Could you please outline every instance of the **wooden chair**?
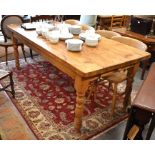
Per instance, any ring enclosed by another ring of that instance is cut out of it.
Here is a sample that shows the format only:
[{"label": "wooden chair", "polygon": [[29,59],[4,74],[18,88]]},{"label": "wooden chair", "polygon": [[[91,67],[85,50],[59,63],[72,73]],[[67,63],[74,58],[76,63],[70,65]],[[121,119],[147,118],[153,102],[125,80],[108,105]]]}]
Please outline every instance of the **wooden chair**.
[{"label": "wooden chair", "polygon": [[[107,78],[107,79],[113,86],[113,92],[112,107],[112,115],[114,114],[114,110],[116,102],[117,88],[118,84],[126,80],[127,78],[127,74],[126,70],[124,71],[125,70],[120,70],[122,71],[116,72],[112,75]],[[146,51],[147,49],[147,45],[140,41],[136,39],[131,38],[122,36],[116,36],[112,38],[114,40],[125,44],[141,50]]]},{"label": "wooden chair", "polygon": [[[0,88],[0,91],[6,91],[11,93],[14,99],[15,97],[14,84],[12,76],[12,72],[3,70],[0,70],[0,80],[2,80],[6,78],[9,78],[10,80],[9,84],[6,85]],[[11,90],[6,89],[9,87],[11,87]]]},{"label": "wooden chair", "polygon": [[107,30],[98,30],[95,32],[106,38],[110,39],[115,36],[121,36],[119,33]]},{"label": "wooden chair", "polygon": [[[109,83],[109,88],[112,88],[113,93],[111,109],[111,114],[113,117],[116,103],[117,89],[118,84],[126,80],[127,78],[127,73],[126,69],[120,69],[120,70],[113,72],[107,73],[106,75],[104,74],[100,77],[98,78],[100,79],[95,80],[93,85],[91,87],[90,92],[88,97],[90,97],[91,94],[94,93],[94,97],[97,97],[95,96],[96,92],[96,89],[97,85],[105,82],[106,79]],[[132,38],[120,36],[116,36],[111,38],[114,40],[120,42],[133,47],[137,48],[141,50],[146,51],[147,47],[144,43],[138,40]],[[125,93],[120,94],[122,95]]]},{"label": "wooden chair", "polygon": [[128,37],[120,36],[116,36],[111,39],[125,44],[139,49],[145,51],[147,50],[147,45],[140,41],[139,40]]},{"label": "wooden chair", "polygon": [[[113,37],[112,39],[128,45],[131,46],[132,46],[141,50],[146,51],[147,49],[147,45],[140,41],[136,39],[133,39],[129,37]],[[142,67],[142,69],[141,79],[144,79],[142,77],[144,77],[145,72],[148,65],[148,60],[145,60],[141,62],[142,64],[143,69]]]},{"label": "wooden chair", "polygon": [[130,23],[131,18],[132,17],[128,15],[124,15],[123,23],[123,27],[128,27]]},{"label": "wooden chair", "polygon": [[64,21],[66,24],[77,25],[81,22],[80,21],[73,19],[69,19]]},{"label": "wooden chair", "polygon": [[[8,24],[16,24],[21,25],[23,22],[23,20],[21,16],[15,15],[10,15],[3,17],[3,18],[1,22],[1,29],[4,37],[4,41],[2,41],[0,42],[0,46],[5,48],[6,61],[6,65],[8,64],[7,59],[8,53],[8,49],[9,47],[13,47],[13,43],[11,39],[12,35],[12,34],[7,27]],[[25,61],[26,61],[26,57],[24,48],[24,44],[22,42],[21,44],[19,40],[17,43],[17,46],[21,46],[23,53]],[[32,56],[31,50],[30,52],[31,56]]]},{"label": "wooden chair", "polygon": [[126,19],[124,17],[126,16],[121,15],[123,16],[117,16],[113,15],[111,18],[111,22],[109,30],[111,30],[116,27],[123,27],[124,23],[124,19]]},{"label": "wooden chair", "polygon": [[53,15],[37,15],[35,16],[31,16],[31,17],[30,21],[33,22],[46,21],[53,20],[55,16]]},{"label": "wooden chair", "polygon": [[94,28],[86,24],[77,24],[80,25],[82,30],[84,31],[89,30],[96,30]]}]

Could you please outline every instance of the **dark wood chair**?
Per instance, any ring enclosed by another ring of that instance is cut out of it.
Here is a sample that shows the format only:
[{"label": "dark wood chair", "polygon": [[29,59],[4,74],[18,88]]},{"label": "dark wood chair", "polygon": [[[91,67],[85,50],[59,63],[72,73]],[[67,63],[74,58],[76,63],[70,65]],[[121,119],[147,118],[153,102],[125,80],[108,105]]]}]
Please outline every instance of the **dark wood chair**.
[{"label": "dark wood chair", "polygon": [[[15,97],[15,95],[14,84],[12,76],[12,72],[3,70],[0,70],[0,80],[2,80],[6,78],[9,78],[10,80],[9,84],[8,84],[4,86],[0,87],[0,91],[6,91],[11,93],[14,99]],[[11,90],[8,89],[8,87],[11,87]]]},{"label": "dark wood chair", "polygon": [[[8,49],[9,47],[13,47],[13,41],[11,40],[12,36],[12,34],[7,27],[8,24],[16,24],[21,25],[23,22],[23,20],[21,16],[15,15],[6,15],[8,16],[4,16],[1,22],[1,27],[2,33],[4,37],[4,41],[2,41],[0,42],[0,46],[5,48],[6,62],[6,66],[8,63],[7,59],[8,53]],[[22,42],[21,44],[19,40],[17,44],[19,46],[21,46],[23,53],[25,61],[26,61],[26,57],[24,48],[24,44]],[[30,51],[31,56],[32,58],[32,51]]]}]

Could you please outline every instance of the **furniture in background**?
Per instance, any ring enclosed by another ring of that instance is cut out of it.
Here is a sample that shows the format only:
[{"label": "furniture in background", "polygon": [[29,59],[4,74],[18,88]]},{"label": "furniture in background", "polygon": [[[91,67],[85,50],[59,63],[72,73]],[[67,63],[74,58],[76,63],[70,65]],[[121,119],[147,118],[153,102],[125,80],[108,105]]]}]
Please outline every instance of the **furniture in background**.
[{"label": "furniture in background", "polygon": [[115,16],[113,15],[98,15],[97,22],[98,20],[97,29],[102,29],[100,30],[104,29],[111,30],[112,28],[117,26],[118,27],[125,27],[129,24],[130,18],[130,16],[128,15]]},{"label": "furniture in background", "polygon": [[142,70],[141,79],[144,79],[145,72],[148,66],[149,65],[154,61],[155,61],[155,38],[152,36],[148,36],[150,35],[146,36],[142,35],[143,34],[136,33],[126,29],[127,28],[117,28],[113,29],[113,31],[119,33],[124,36],[130,37],[136,39],[137,39],[143,42],[147,45],[147,50],[150,54],[151,52],[151,58],[149,59],[149,63],[148,65],[148,61],[144,62],[143,65],[145,66],[142,66]]},{"label": "furniture in background", "polygon": [[[5,48],[6,62],[6,66],[8,63],[7,59],[8,53],[8,49],[9,47],[13,47],[13,43],[11,39],[12,35],[11,31],[7,28],[7,25],[10,24],[15,24],[22,25],[23,21],[22,17],[17,15],[7,15],[9,16],[4,16],[1,22],[1,29],[4,37],[4,41],[2,41],[0,42],[0,46]],[[18,46],[21,46],[23,53],[25,61],[26,61],[26,57],[24,48],[24,44],[19,41],[17,43]],[[32,54],[30,50],[30,52],[32,58]]]},{"label": "furniture in background", "polygon": [[[99,77],[99,75],[123,68],[128,67],[128,74],[127,85],[125,93],[124,106],[128,105],[131,91],[132,91],[132,84],[135,70],[140,61],[146,59],[150,57],[149,53],[138,50],[137,49],[109,39],[105,38],[101,39],[97,48],[91,48],[84,44],[81,52],[76,52],[76,54],[67,50],[65,42],[61,41],[57,44],[52,44],[44,39],[37,36],[35,31],[28,31],[24,30],[17,25],[9,25],[9,28],[12,33],[15,46],[14,45],[14,50],[16,61],[16,66],[18,70],[20,67],[20,63],[18,57],[18,52],[16,44],[18,38],[22,42],[32,49],[37,52],[41,55],[47,60],[62,71],[67,74],[75,80],[74,84],[76,92],[76,103],[74,123],[75,130],[79,133],[82,125],[82,119],[84,107],[85,99],[85,95],[89,85],[90,81],[95,77]],[[63,50],[63,55],[61,54]]]},{"label": "furniture in background", "polygon": [[56,17],[53,15],[38,15],[34,16],[31,16],[30,21],[33,22],[46,21],[52,20]]},{"label": "furniture in background", "polygon": [[[6,78],[9,78],[10,81],[9,84],[6,85],[1,87],[0,90],[1,91],[6,91],[11,93],[14,99],[15,97],[14,84],[12,76],[12,72],[3,70],[0,70],[0,80],[2,80]],[[8,88],[9,86],[11,89],[10,91]]]},{"label": "furniture in background", "polygon": [[124,26],[124,19],[125,19],[123,15],[119,16],[112,15],[111,20],[111,21],[110,25],[109,30],[113,30],[111,29],[118,27],[119,28]]},{"label": "furniture in background", "polygon": [[79,20],[80,20],[80,15],[62,15],[64,16],[63,19],[64,20],[72,19]]},{"label": "furniture in background", "polygon": [[143,139],[144,133],[143,134],[144,129],[149,122],[149,126],[148,131],[146,137],[147,141],[151,137],[153,130],[155,126],[155,64],[154,62],[151,66],[148,74],[147,77],[143,83],[134,100],[131,106],[129,117],[127,122],[125,130],[123,139]]}]

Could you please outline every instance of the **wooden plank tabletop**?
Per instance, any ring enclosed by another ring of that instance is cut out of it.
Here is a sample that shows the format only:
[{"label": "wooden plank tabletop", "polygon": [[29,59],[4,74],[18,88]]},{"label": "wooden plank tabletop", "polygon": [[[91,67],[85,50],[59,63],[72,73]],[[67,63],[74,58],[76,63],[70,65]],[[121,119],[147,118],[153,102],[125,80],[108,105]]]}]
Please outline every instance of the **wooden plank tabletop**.
[{"label": "wooden plank tabletop", "polygon": [[106,72],[123,67],[125,67],[138,62],[144,59],[150,58],[150,54],[124,44],[102,37],[102,38],[99,42],[98,46],[96,48],[92,47],[88,47],[88,46],[84,44],[81,51],[79,52],[71,52],[67,50],[66,45],[64,41],[60,41],[58,44],[54,44],[50,43],[47,39],[44,39],[43,37],[36,35],[38,34],[34,31],[27,31],[20,27],[15,25],[10,25],[9,28],[15,33],[16,33],[23,36],[25,40],[32,42],[30,43],[35,45],[33,46],[38,46],[38,48],[41,48],[43,52],[45,52],[54,59],[55,57],[55,60],[61,61],[62,65],[66,65],[66,64],[73,70],[77,73],[84,77],[88,77],[92,76]]}]

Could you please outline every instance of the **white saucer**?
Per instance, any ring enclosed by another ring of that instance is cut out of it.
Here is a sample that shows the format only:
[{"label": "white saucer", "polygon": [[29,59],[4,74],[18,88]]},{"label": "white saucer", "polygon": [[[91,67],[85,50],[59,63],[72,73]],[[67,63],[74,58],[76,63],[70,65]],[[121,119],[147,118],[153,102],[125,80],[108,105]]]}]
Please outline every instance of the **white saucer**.
[{"label": "white saucer", "polygon": [[[79,36],[81,40],[85,40],[87,36],[87,33],[80,33]],[[95,34],[95,38],[96,37],[99,39],[97,40],[101,40],[101,35],[99,34]]]},{"label": "white saucer", "polygon": [[73,34],[69,33],[65,34],[60,34],[60,35],[59,39],[62,40],[70,39],[73,38]]}]

